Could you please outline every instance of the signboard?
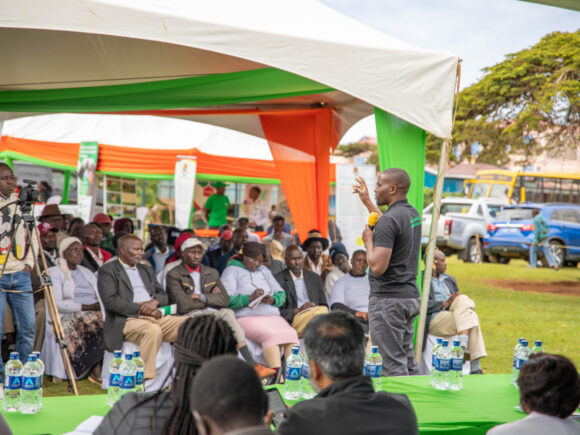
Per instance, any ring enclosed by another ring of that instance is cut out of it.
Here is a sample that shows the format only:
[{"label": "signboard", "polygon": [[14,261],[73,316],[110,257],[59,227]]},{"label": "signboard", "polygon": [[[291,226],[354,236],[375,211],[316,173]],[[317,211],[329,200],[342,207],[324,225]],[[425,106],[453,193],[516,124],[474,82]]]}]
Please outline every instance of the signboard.
[{"label": "signboard", "polygon": [[190,223],[195,184],[197,164],[195,156],[177,156],[174,181],[175,191],[175,226],[181,229],[188,228]]},{"label": "signboard", "polygon": [[85,222],[90,222],[93,212],[96,197],[95,192],[97,183],[96,174],[99,147],[97,142],[81,142],[80,145],[79,159],[77,168],[78,178],[78,201],[80,216]]},{"label": "signboard", "polygon": [[374,196],[374,191],[376,183],[376,167],[372,165],[336,164],[336,223],[340,230],[342,235],[342,242],[346,247],[350,256],[355,250],[364,249],[364,244],[361,236],[368,219],[369,212],[360,200],[358,195],[353,193],[353,185],[357,184],[354,177],[362,176],[366,183],[372,199]]}]

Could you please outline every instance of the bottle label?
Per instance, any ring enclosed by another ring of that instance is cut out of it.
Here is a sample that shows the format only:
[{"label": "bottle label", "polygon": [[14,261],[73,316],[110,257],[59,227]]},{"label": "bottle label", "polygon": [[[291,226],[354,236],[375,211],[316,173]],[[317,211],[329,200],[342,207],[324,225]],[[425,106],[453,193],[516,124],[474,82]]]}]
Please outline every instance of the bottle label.
[{"label": "bottle label", "polygon": [[382,365],[369,364],[365,366],[365,374],[366,376],[375,377],[380,377],[382,373]]},{"label": "bottle label", "polygon": [[520,370],[522,366],[526,361],[525,359],[518,359],[517,362],[516,369],[519,370]]},{"label": "bottle label", "polygon": [[7,375],[5,381],[5,389],[12,390],[17,390],[21,389],[22,385],[22,377],[20,376],[15,376]]},{"label": "bottle label", "polygon": [[451,362],[452,361],[448,358],[440,358],[436,361],[438,362],[438,367],[436,367],[437,370],[442,372],[446,372],[450,370]]},{"label": "bottle label", "polygon": [[309,368],[308,364],[304,364],[302,367],[302,377],[305,379],[309,379]]},{"label": "bottle label", "polygon": [[133,389],[135,386],[135,376],[120,376],[120,388],[123,389]]},{"label": "bottle label", "polygon": [[301,377],[302,373],[302,367],[287,367],[286,372],[286,380],[295,381],[299,380]]},{"label": "bottle label", "polygon": [[137,371],[136,373],[136,377],[135,381],[136,385],[142,385],[144,381],[144,377],[143,379],[144,374],[143,371]]},{"label": "bottle label", "polygon": [[36,379],[36,386],[39,390],[42,386],[42,375],[40,376],[38,376],[34,379]]},{"label": "bottle label", "polygon": [[111,387],[119,387],[120,385],[120,375],[118,374],[110,374],[109,385]]},{"label": "bottle label", "polygon": [[513,367],[516,368],[517,366],[517,358],[514,354],[513,361]]},{"label": "bottle label", "polygon": [[22,389],[25,390],[34,390],[38,389],[37,384],[36,377],[27,376],[23,376],[22,381]]},{"label": "bottle label", "polygon": [[453,358],[451,361],[451,370],[458,371],[462,371],[463,363],[463,359],[457,358]]}]

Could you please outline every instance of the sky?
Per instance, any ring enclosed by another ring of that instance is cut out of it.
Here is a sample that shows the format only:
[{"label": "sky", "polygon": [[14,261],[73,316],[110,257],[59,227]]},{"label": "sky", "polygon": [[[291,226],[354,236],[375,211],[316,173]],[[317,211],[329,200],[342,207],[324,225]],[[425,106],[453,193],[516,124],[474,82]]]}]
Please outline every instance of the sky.
[{"label": "sky", "polygon": [[[577,31],[580,27],[580,12],[515,0],[319,0],[326,5],[367,25],[404,41],[425,48],[447,51],[457,55],[463,60],[462,67],[461,88],[468,86],[482,77],[481,69],[501,62],[506,54],[513,53],[532,46],[546,34],[556,31]],[[373,116],[361,120],[351,128],[341,140],[341,144],[355,142],[363,136],[376,136]]]}]

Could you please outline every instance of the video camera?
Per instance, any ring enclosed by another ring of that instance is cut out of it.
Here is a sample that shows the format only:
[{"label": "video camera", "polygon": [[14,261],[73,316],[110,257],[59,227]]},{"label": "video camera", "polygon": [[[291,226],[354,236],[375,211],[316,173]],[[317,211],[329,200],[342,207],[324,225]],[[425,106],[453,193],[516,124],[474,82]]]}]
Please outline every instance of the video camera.
[{"label": "video camera", "polygon": [[20,187],[19,195],[16,203],[22,207],[30,209],[35,202],[44,202],[46,197],[45,193],[40,191],[35,188],[37,182],[33,180],[26,180],[26,179],[22,181],[26,184],[21,189]]}]

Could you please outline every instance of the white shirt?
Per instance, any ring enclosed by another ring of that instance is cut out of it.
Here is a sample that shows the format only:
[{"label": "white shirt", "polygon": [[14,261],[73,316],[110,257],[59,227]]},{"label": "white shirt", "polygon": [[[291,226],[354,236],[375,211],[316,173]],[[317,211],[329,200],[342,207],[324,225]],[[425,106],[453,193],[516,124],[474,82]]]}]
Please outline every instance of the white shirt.
[{"label": "white shirt", "polygon": [[304,276],[303,274],[299,277],[295,276],[292,271],[289,270],[294,283],[295,288],[297,297],[297,308],[302,307],[305,303],[310,302],[304,280]]},{"label": "white shirt", "polygon": [[165,252],[161,252],[158,248],[154,246],[153,248],[153,252],[152,256],[154,260],[155,268],[155,273],[158,274],[163,272],[165,265],[165,263],[170,254],[170,250],[167,246]]},{"label": "white shirt", "polygon": [[128,264],[121,263],[129,278],[133,289],[133,303],[140,303],[150,301],[152,297],[147,290],[144,284],[137,267],[133,267],[126,265]]},{"label": "white shirt", "polygon": [[193,271],[195,272],[191,272],[190,275],[191,276],[194,283],[194,294],[200,294],[201,296],[201,286],[200,273],[197,271]]},{"label": "white shirt", "polygon": [[553,435],[576,435],[580,434],[580,424],[571,418],[561,419],[557,417],[547,415],[535,412],[531,412],[528,416],[521,420],[497,426],[491,429],[486,433],[489,435],[517,435],[521,434],[532,435],[542,435],[546,434]]},{"label": "white shirt", "polygon": [[369,311],[369,304],[370,286],[367,274],[361,277],[354,277],[349,273],[337,280],[332,290],[329,306],[331,307],[335,303],[341,303],[356,311],[367,312]]},{"label": "white shirt", "polygon": [[311,268],[311,270],[319,275],[323,274],[322,273],[322,266],[323,264],[322,255],[319,259],[317,264],[314,264],[308,255],[306,255],[306,258]]},{"label": "white shirt", "polygon": [[325,282],[325,291],[327,298],[327,300],[330,300],[333,287],[337,280],[344,276],[345,274],[335,265],[334,265],[332,270],[331,271],[327,276]]},{"label": "white shirt", "polygon": [[[264,200],[258,198],[251,203],[249,203],[249,219],[252,223],[252,221],[258,226],[262,226],[265,230],[268,226],[270,221],[269,218],[270,208]],[[252,200],[247,200],[249,202]]]}]

